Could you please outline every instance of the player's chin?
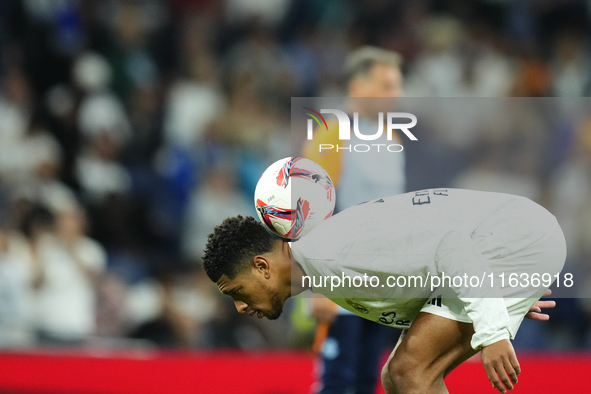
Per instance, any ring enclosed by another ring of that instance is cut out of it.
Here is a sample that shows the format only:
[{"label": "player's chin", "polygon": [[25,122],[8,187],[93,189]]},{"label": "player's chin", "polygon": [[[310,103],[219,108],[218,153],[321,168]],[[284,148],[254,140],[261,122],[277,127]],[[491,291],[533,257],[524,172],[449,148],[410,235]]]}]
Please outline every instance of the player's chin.
[{"label": "player's chin", "polygon": [[264,315],[270,320],[274,320],[278,319],[281,315],[283,311],[282,308],[278,310],[277,309],[270,313]]},{"label": "player's chin", "polygon": [[283,305],[285,301],[281,301],[279,296],[276,294],[274,294],[271,299],[270,311],[264,313],[265,316],[270,320],[274,320],[278,319],[281,315],[283,311]]}]

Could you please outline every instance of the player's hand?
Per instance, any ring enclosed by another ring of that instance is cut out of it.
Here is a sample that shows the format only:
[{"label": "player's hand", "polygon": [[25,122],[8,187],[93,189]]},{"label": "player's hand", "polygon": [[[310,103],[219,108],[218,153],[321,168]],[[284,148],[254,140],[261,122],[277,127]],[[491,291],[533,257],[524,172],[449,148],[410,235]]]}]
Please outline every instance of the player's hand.
[{"label": "player's hand", "polygon": [[[550,316],[547,314],[541,313],[541,309],[554,308],[557,302],[548,300],[549,301],[543,301],[539,300],[531,307],[529,311],[525,316],[527,318],[532,319],[530,320],[546,321],[550,319]],[[549,288],[542,296],[548,296],[552,294],[552,292]]]},{"label": "player's hand", "polygon": [[312,298],[312,317],[316,318],[320,323],[332,323],[337,316],[338,312],[336,305],[330,300],[326,298]]},{"label": "player's hand", "polygon": [[483,348],[481,352],[481,359],[489,380],[492,382],[493,387],[502,393],[506,393],[507,389],[512,390],[518,381],[517,376],[522,373],[512,345],[508,339],[504,339]]}]

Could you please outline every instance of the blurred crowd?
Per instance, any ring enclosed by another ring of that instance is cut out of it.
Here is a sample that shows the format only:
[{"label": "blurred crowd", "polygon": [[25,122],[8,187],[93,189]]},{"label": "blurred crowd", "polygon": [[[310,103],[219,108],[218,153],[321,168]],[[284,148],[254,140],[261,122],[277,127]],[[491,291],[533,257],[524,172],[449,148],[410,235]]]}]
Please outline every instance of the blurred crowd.
[{"label": "blurred crowd", "polygon": [[[254,213],[252,194],[259,176],[268,164],[293,152],[290,142],[290,97],[343,96],[342,67],[348,53],[367,43],[396,51],[404,57],[405,95],[420,97],[585,97],[591,93],[590,23],[591,9],[587,1],[530,0],[405,0],[7,0],[0,2],[0,346],[156,346],[194,348],[236,347],[245,349],[295,346],[307,326],[297,319],[297,310],[270,324],[236,314],[230,300],[223,299],[198,266],[209,232],[227,216]],[[499,127],[473,129],[456,127],[429,136],[431,142],[407,151],[408,189],[449,186],[510,192],[531,197],[555,213],[567,234],[570,260],[577,263],[576,279],[591,281],[588,267],[591,256],[591,111],[590,115],[574,117],[543,128],[544,119],[522,116]],[[591,345],[591,307],[577,299],[560,300],[554,321],[542,329],[549,340],[523,344],[530,347],[578,348]]]}]

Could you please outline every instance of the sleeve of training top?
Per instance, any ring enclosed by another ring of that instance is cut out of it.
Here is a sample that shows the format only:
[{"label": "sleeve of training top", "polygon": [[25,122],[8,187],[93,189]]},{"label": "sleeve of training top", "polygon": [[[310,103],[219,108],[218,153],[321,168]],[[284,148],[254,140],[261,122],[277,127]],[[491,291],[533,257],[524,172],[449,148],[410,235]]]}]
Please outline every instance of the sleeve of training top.
[{"label": "sleeve of training top", "polygon": [[[482,287],[471,287],[462,281],[462,286],[452,286],[458,297],[464,304],[467,313],[473,323],[475,333],[472,338],[471,343],[472,348],[477,350],[503,339],[510,339],[510,334],[508,330],[509,316],[499,289],[491,286],[486,277]],[[455,230],[445,235],[442,239],[437,249],[435,261],[439,275],[444,275],[451,277],[477,276],[481,282],[484,275],[489,275],[492,271],[469,236],[459,230]]]}]

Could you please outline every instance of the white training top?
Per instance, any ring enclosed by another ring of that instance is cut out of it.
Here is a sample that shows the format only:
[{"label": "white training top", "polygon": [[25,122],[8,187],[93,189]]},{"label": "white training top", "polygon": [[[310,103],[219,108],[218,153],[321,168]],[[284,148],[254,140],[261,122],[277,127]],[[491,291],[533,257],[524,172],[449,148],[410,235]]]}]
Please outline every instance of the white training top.
[{"label": "white training top", "polygon": [[[400,328],[408,328],[431,294],[429,276],[481,276],[492,271],[490,265],[494,259],[520,245],[515,245],[504,251],[497,248],[487,250],[487,242],[479,242],[490,233],[488,225],[503,223],[501,218],[497,219],[494,213],[502,207],[515,201],[523,202],[524,198],[512,195],[455,189],[429,189],[375,200],[349,208],[319,224],[298,241],[291,244],[293,256],[312,280],[313,291],[324,295],[351,312],[382,324]],[[452,286],[454,291],[465,305],[465,309],[474,326],[475,333],[472,339],[472,347],[476,349],[510,337],[508,330],[509,317],[500,289],[488,286],[476,289],[466,286]],[[379,277],[379,287],[336,287],[331,290],[331,282],[320,284],[321,277],[334,276],[341,278],[365,275]],[[386,285],[389,276],[402,277],[420,276],[426,285],[422,287],[410,285],[399,287]]]}]

